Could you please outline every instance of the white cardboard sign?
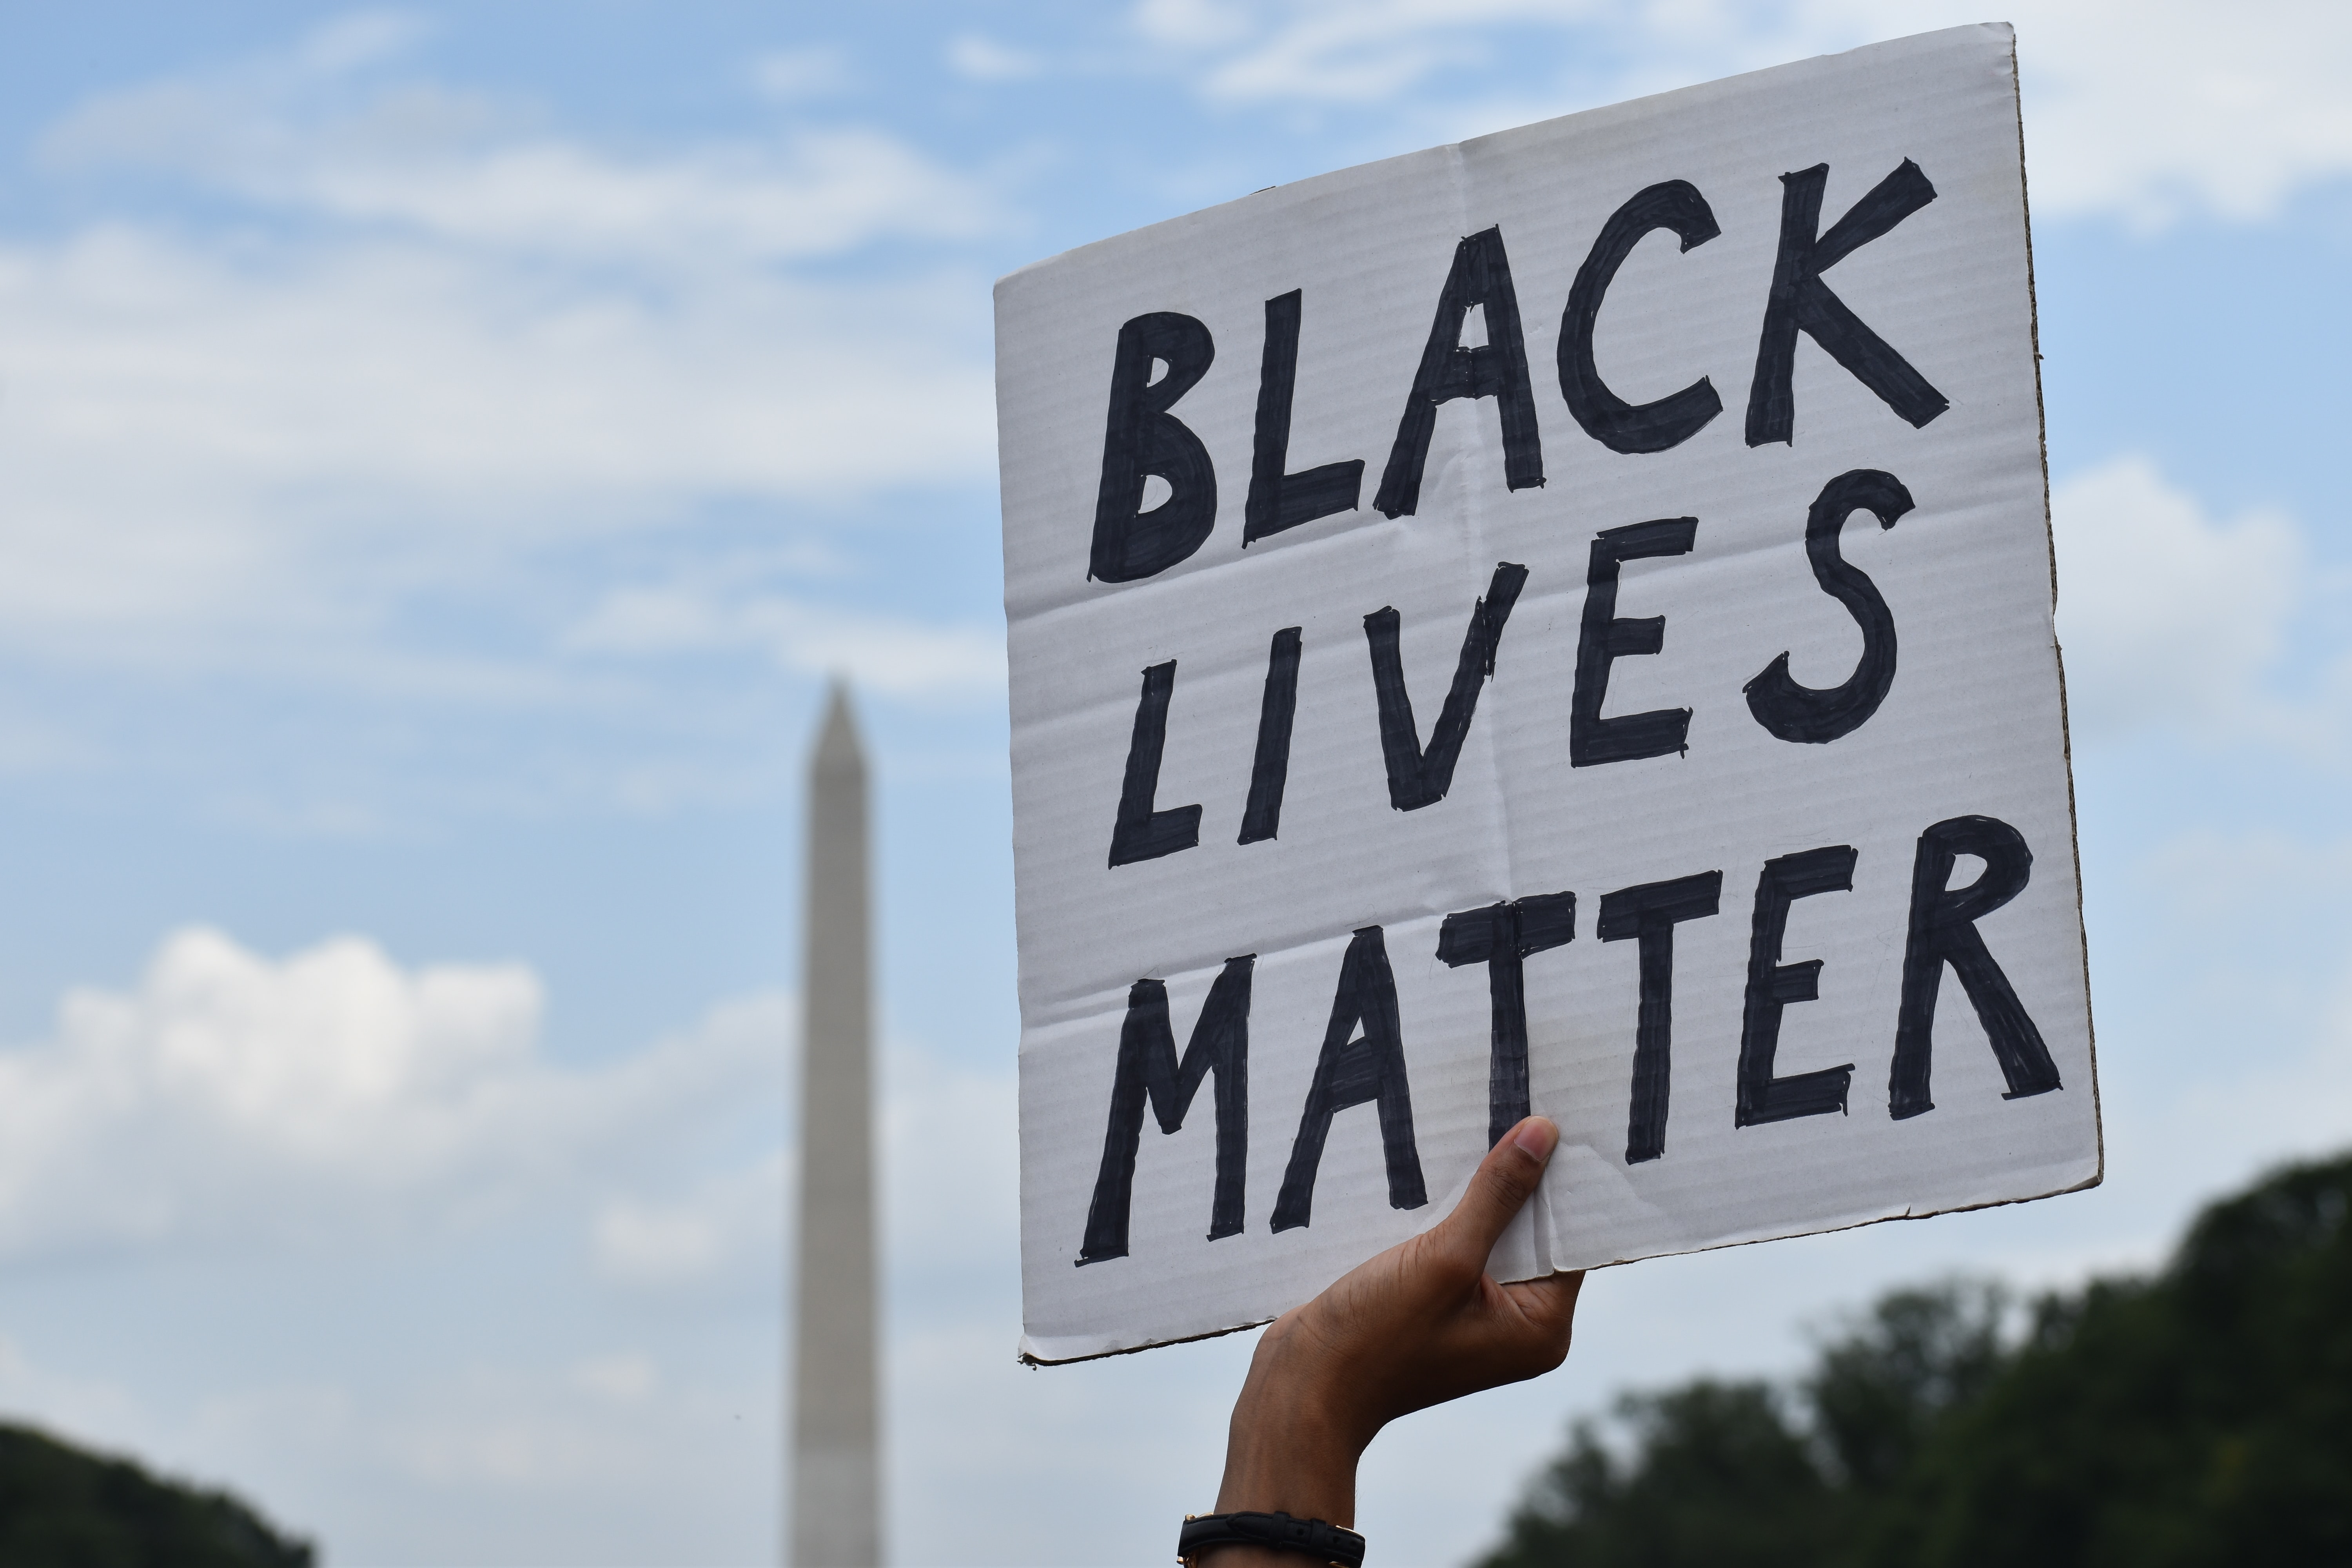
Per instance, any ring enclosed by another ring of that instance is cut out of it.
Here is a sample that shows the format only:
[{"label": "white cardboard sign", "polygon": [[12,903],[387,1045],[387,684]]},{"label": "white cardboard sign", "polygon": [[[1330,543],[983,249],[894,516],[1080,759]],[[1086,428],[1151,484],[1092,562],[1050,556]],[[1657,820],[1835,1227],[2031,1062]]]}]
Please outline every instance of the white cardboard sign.
[{"label": "white cardboard sign", "polygon": [[2102,1165],[2053,597],[2013,45],[2005,25],[1952,29],[1746,76],[1307,180],[1067,253],[1003,279],[996,310],[1020,954],[1024,1355],[1048,1363],[1129,1350],[1261,1322],[1448,1211],[1496,1131],[1532,1110],[1563,1129],[1545,1184],[1492,1263],[1507,1279],[2044,1195],[2095,1184]]}]

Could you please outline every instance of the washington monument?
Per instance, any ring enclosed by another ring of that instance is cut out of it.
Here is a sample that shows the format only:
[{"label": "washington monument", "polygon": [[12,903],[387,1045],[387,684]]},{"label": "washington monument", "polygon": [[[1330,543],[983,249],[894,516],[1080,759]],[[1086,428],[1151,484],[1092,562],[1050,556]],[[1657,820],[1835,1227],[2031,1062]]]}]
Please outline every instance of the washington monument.
[{"label": "washington monument", "polygon": [[873,1188],[868,786],[866,764],[844,683],[835,682],[811,765],[803,936],[803,1072],[789,1563],[795,1568],[873,1568],[881,1562],[874,1192]]}]

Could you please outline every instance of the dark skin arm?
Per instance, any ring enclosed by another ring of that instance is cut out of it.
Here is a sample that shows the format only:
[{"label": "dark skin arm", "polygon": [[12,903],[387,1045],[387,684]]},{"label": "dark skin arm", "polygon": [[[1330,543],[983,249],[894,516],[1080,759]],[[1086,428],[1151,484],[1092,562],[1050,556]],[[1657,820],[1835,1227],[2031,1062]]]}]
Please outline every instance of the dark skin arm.
[{"label": "dark skin arm", "polygon": [[[1531,1116],[1486,1155],[1456,1209],[1437,1226],[1371,1258],[1269,1326],[1261,1338],[1231,1420],[1226,1464],[1215,1511],[1277,1511],[1352,1527],[1357,1460],[1383,1426],[1410,1412],[1551,1371],[1565,1359],[1582,1272],[1501,1286],[1485,1273],[1486,1262],[1502,1231],[1535,1190],[1559,1137],[1551,1121]],[[1230,1545],[1203,1554],[1202,1568],[1295,1568],[1307,1560],[1289,1552]]]}]

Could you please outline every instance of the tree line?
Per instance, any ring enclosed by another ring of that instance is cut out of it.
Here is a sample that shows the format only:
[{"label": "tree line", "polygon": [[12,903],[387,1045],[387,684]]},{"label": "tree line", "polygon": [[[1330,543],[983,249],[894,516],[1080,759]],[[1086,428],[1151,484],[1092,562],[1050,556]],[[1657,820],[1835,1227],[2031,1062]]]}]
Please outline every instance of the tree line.
[{"label": "tree line", "polygon": [[1820,1348],[1808,1371],[1788,1381],[1705,1379],[1620,1399],[1614,1433],[1589,1419],[1573,1425],[1564,1449],[1537,1474],[1479,1568],[2199,1568],[2219,1564],[2352,1562],[2352,1157],[2287,1167],[2200,1214],[2168,1264],[2149,1276],[2103,1279],[2026,1303],[2021,1332],[2007,1292],[1990,1281],[1949,1281],[1889,1292]]},{"label": "tree line", "polygon": [[88,1452],[26,1426],[0,1423],[0,1563],[11,1568],[313,1568],[315,1550],[311,1542],[282,1534],[231,1493],[161,1479],[130,1460]]}]

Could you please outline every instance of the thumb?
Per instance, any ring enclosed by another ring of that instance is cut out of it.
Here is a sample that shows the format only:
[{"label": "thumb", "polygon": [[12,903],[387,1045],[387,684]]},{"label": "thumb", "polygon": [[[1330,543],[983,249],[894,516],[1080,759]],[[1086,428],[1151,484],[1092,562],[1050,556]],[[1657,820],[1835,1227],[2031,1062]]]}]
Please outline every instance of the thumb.
[{"label": "thumb", "polygon": [[1547,1118],[1530,1116],[1521,1121],[1484,1159],[1459,1204],[1440,1228],[1446,1233],[1447,1245],[1471,1253],[1482,1265],[1503,1231],[1536,1189],[1559,1138],[1558,1127]]}]

